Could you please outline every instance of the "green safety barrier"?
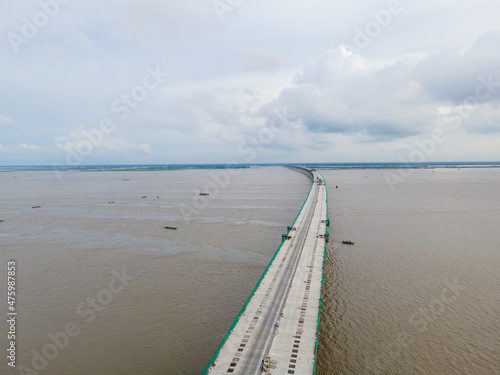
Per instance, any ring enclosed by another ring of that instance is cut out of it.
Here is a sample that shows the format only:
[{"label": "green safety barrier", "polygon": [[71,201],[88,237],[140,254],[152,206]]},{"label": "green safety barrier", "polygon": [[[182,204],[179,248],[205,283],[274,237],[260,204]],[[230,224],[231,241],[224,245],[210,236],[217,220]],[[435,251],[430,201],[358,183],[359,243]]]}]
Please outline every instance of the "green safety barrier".
[{"label": "green safety barrier", "polygon": [[[319,330],[320,318],[322,303],[323,286],[324,280],[324,274],[326,255],[326,244],[327,244],[326,240],[327,228],[329,224],[328,211],[328,192],[325,181],[326,203],[326,214],[327,226],[325,226],[325,241],[324,246],[323,261],[322,276],[320,293],[319,306],[317,322],[316,340],[313,370],[313,375],[315,374],[316,369],[317,349],[319,338]],[[321,173],[317,172],[322,178],[324,182],[325,180]]]}]

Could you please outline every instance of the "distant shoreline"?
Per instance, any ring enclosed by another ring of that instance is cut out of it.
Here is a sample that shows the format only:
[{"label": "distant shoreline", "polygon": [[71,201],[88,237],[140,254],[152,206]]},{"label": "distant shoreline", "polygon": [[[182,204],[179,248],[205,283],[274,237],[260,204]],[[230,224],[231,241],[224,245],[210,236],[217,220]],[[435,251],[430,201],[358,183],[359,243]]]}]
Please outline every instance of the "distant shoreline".
[{"label": "distant shoreline", "polygon": [[84,172],[97,172],[104,171],[109,172],[120,171],[124,172],[143,171],[161,171],[213,169],[245,169],[258,167],[291,166],[300,166],[328,170],[372,169],[425,169],[448,168],[500,168],[500,162],[433,162],[431,163],[285,163],[239,164],[181,164],[169,165],[171,164],[159,165],[148,164],[142,165],[86,165],[70,167],[34,166],[0,166],[0,172],[39,171],[52,171],[65,172],[69,171]]}]

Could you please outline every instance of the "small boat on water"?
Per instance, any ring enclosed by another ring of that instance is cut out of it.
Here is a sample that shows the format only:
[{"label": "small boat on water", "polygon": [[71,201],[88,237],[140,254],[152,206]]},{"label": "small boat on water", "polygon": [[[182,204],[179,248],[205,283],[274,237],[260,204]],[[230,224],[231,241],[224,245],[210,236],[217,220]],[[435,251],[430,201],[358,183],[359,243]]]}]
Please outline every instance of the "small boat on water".
[{"label": "small boat on water", "polygon": [[0,220],[0,223],[4,222],[4,220]]},{"label": "small boat on water", "polygon": [[342,241],[343,245],[344,244],[354,245],[354,242],[350,241]]},{"label": "small boat on water", "polygon": [[163,228],[167,229],[176,230],[177,228],[178,227],[166,226]]},{"label": "small boat on water", "polygon": [[200,196],[209,196],[209,193],[199,193]]},{"label": "small boat on water", "polygon": [[34,206],[32,207],[33,209],[37,208],[41,208],[41,206]]},{"label": "small boat on water", "polygon": [[147,198],[147,196],[141,196],[142,199]]},{"label": "small boat on water", "polygon": [[114,204],[116,202],[114,201],[110,201],[112,202],[108,202],[108,204]]}]

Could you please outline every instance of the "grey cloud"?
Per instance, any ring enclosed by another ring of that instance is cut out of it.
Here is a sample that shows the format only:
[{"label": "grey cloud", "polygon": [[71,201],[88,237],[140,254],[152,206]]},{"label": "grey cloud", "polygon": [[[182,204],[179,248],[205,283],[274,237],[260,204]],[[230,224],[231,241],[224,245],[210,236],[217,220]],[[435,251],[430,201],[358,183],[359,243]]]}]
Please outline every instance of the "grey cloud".
[{"label": "grey cloud", "polygon": [[213,29],[214,30],[221,29],[222,25],[214,9],[211,1],[188,0],[178,1],[148,0],[149,1],[135,0],[130,0],[125,2],[118,0],[108,0],[108,4],[112,11],[112,17],[111,19],[115,33],[136,42],[142,42],[145,38],[162,39],[166,35],[181,35],[190,36],[201,30]]},{"label": "grey cloud", "polygon": [[[263,107],[260,112],[269,114],[271,106],[282,106],[297,116],[305,127],[312,133],[362,135],[366,141],[387,141],[419,134],[432,127],[441,119],[439,108],[450,104],[461,105],[467,96],[473,95],[481,80],[493,82],[494,92],[483,104],[500,99],[500,31],[494,30],[481,36],[466,53],[461,54],[454,50],[445,49],[427,57],[403,57],[390,64],[382,65],[376,61],[366,60],[342,47],[325,53],[315,61],[310,61],[295,78],[293,85],[282,90],[278,99]],[[491,108],[483,108],[475,112],[465,129],[472,131],[497,132],[500,118]]]},{"label": "grey cloud", "polygon": [[259,71],[266,72],[271,72],[276,70],[282,66],[282,59],[275,51],[268,49],[259,48],[253,47],[255,48],[247,48],[240,51],[240,59],[242,60],[243,66],[244,71],[253,72]]},{"label": "grey cloud", "polygon": [[[429,94],[438,100],[452,102],[457,105],[467,97],[474,94],[477,86],[480,82],[479,77],[493,76],[497,82],[500,82],[500,28],[490,31],[480,36],[472,47],[463,53],[457,49],[443,49],[430,58],[417,65],[412,73],[412,78],[421,84]],[[489,100],[500,100],[500,87],[493,94]]]},{"label": "grey cloud", "polygon": [[281,105],[300,118],[305,127],[313,133],[334,133],[355,134],[362,133],[371,137],[375,140],[403,137],[420,132],[425,125],[423,121],[431,114],[433,109],[419,85],[408,79],[407,72],[412,69],[409,63],[402,62],[381,68],[348,51],[342,46],[336,50],[328,52],[321,56],[318,61],[309,63],[295,79],[295,84],[283,90],[274,105]]},{"label": "grey cloud", "polygon": [[[464,99],[475,93],[479,75],[500,81],[500,38],[498,29],[479,35],[497,25],[500,4],[497,0],[463,1],[458,7],[453,0],[404,2],[404,10],[358,55],[336,47],[342,43],[354,45],[354,27],[362,28],[372,19],[371,10],[381,11],[388,2],[315,0],[309,3],[295,0],[243,1],[221,20],[214,9],[212,0],[90,0],[83,2],[71,2],[15,55],[6,37],[0,45],[2,57],[0,73],[0,123],[3,152],[20,143],[35,144],[42,148],[54,147],[54,135],[70,134],[79,123],[92,128],[105,116],[117,121],[117,137],[152,146],[151,158],[137,159],[125,146],[120,153],[95,158],[91,162],[134,161],[162,162],[183,153],[185,161],[200,162],[210,153],[213,161],[225,162],[227,155],[235,152],[228,139],[237,143],[257,136],[260,130],[273,125],[276,109],[287,111],[288,128],[262,147],[261,161],[270,161],[277,155],[283,160],[301,158],[327,158],[337,152],[354,155],[361,150],[376,158],[385,147],[387,158],[401,141],[412,136],[422,136],[443,123],[442,115],[463,107]],[[475,132],[492,159],[500,156],[494,140],[500,138],[499,88],[490,97],[480,103],[463,123],[458,135]],[[125,121],[118,121],[109,105],[141,82],[145,68],[159,63],[169,74],[169,80],[136,107]],[[36,2],[4,2],[4,11],[0,15],[2,33],[21,32],[23,16],[30,19],[39,7]],[[461,157],[461,147],[449,142],[449,158]],[[382,142],[382,146],[367,142]],[[32,157],[32,163],[42,162]],[[6,163],[17,159],[8,157]]]}]

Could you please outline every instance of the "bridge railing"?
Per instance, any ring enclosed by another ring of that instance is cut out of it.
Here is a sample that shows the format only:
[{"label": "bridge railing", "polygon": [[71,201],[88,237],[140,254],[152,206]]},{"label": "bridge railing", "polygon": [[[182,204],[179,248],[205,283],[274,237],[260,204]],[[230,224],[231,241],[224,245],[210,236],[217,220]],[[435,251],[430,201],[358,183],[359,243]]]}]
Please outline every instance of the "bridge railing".
[{"label": "bridge railing", "polygon": [[285,166],[288,168],[293,170],[304,174],[313,180],[314,180],[314,175],[312,171],[311,170],[304,167],[298,166]]}]

